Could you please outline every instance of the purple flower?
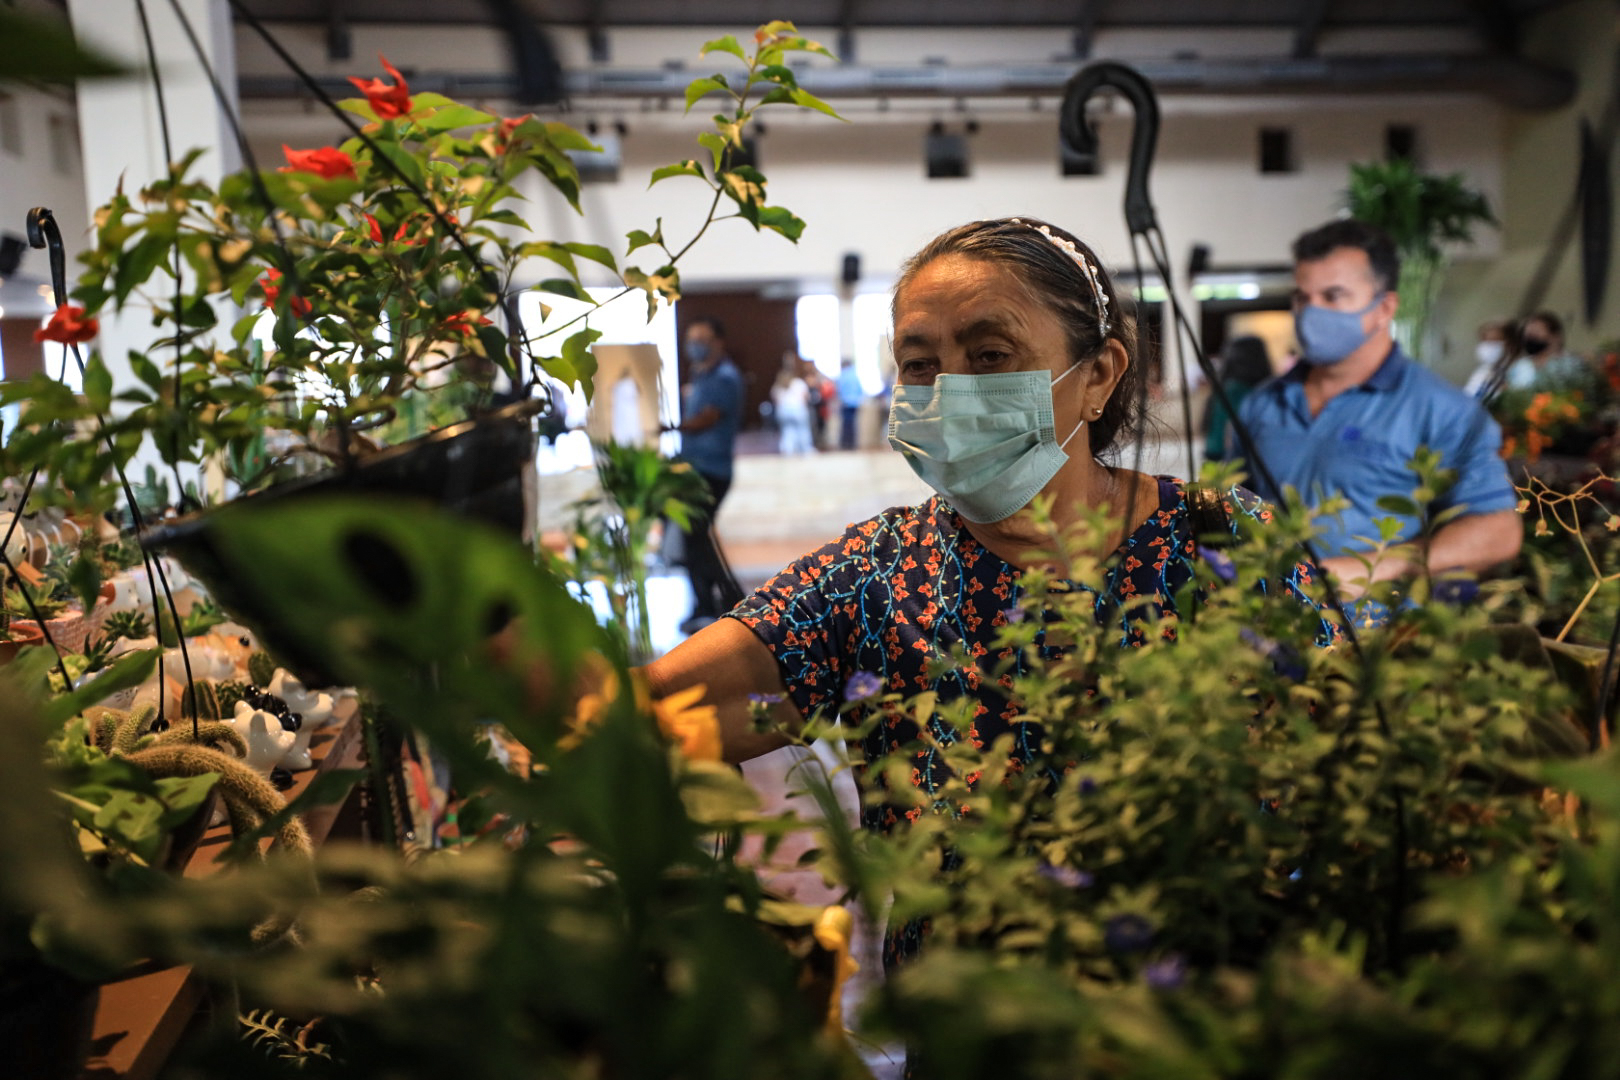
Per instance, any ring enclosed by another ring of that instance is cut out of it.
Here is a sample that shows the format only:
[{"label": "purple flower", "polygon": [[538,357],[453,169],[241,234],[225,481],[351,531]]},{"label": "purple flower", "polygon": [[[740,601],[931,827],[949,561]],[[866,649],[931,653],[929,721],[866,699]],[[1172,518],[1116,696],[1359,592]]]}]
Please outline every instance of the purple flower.
[{"label": "purple flower", "polygon": [[1098,787],[1096,780],[1089,776],[1081,778],[1079,785],[1079,792],[1083,795],[1094,793]]},{"label": "purple flower", "polygon": [[1108,919],[1104,927],[1104,943],[1111,952],[1123,953],[1138,951],[1147,947],[1151,942],[1154,933],[1152,925],[1145,917],[1135,914],[1120,914]]},{"label": "purple flower", "polygon": [[1297,651],[1285,644],[1279,643],[1256,633],[1247,626],[1239,629],[1239,638],[1271,661],[1274,671],[1280,676],[1291,681],[1300,682],[1306,677],[1307,671],[1303,660]]},{"label": "purple flower", "polygon": [[1159,959],[1146,964],[1141,971],[1143,981],[1152,989],[1164,991],[1177,989],[1184,983],[1186,975],[1186,966],[1184,958],[1178,953],[1169,953]]},{"label": "purple flower", "polygon": [[1472,577],[1453,573],[1439,577],[1433,582],[1432,595],[1436,602],[1465,607],[1477,598],[1479,591],[1478,581]]},{"label": "purple flower", "polygon": [[1014,624],[1022,622],[1025,617],[1025,613],[1021,607],[1015,606],[1003,610],[1002,614],[1007,624]]},{"label": "purple flower", "polygon": [[749,705],[767,707],[780,703],[785,700],[785,695],[781,694],[759,693],[750,693],[747,698]]},{"label": "purple flower", "polygon": [[1235,580],[1237,573],[1235,565],[1230,557],[1223,551],[1199,545],[1197,551],[1218,579],[1229,583]]},{"label": "purple flower", "polygon": [[1081,889],[1089,887],[1094,881],[1093,875],[1083,870],[1066,866],[1056,866],[1043,862],[1037,866],[1037,872],[1042,876],[1062,886],[1072,889]]},{"label": "purple flower", "polygon": [[880,693],[883,687],[882,679],[876,674],[868,671],[856,671],[847,680],[844,691],[844,701],[853,702],[872,697]]}]

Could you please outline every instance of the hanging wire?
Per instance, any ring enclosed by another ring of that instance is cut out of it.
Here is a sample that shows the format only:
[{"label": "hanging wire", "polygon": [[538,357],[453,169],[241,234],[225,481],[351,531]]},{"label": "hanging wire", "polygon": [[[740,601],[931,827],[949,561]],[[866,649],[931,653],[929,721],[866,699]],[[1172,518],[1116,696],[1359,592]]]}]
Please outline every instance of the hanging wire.
[{"label": "hanging wire", "polygon": [[[157,723],[166,725],[165,662],[161,639],[162,609],[159,605],[160,593],[166,601],[177,632],[192,705],[193,735],[197,734],[196,694],[192,683],[189,656],[180,627],[180,619],[163,562],[149,551],[142,539],[145,523],[132,487],[122,464],[118,462],[114,444],[106,429],[105,417],[97,414],[96,421],[130,512],[135,538],[141,553],[153,606],[154,628],[159,644],[157,667],[159,692],[157,698]],[[54,298],[59,308],[67,302],[64,247],[59,228],[51,211],[43,207],[35,207],[28,214],[28,234],[34,246],[47,248],[51,259]],[[73,357],[82,378],[87,369],[78,343],[72,343],[65,353],[58,381],[66,382],[68,354]],[[25,486],[24,501],[41,471],[36,467]]]}]

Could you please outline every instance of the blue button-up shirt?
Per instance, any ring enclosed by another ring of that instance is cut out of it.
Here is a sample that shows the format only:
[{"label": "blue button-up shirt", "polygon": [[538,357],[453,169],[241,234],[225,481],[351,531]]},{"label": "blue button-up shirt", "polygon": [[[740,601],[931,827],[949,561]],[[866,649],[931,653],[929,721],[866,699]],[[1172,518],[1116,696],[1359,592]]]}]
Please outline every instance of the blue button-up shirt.
[{"label": "blue button-up shirt", "polygon": [[[1428,506],[1431,514],[1455,506],[1473,514],[1513,509],[1518,499],[1500,455],[1501,429],[1475,400],[1411,359],[1397,346],[1367,381],[1328,400],[1318,417],[1311,417],[1303,385],[1307,364],[1256,388],[1238,410],[1278,484],[1295,489],[1309,506],[1316,507],[1332,494],[1342,494],[1350,504],[1340,515],[1318,517],[1319,550],[1323,557],[1373,548],[1381,536],[1376,520],[1395,516],[1375,505],[1382,495],[1410,495],[1420,482],[1408,464],[1421,446],[1441,452],[1441,467],[1457,472],[1453,486]],[[1410,539],[1421,530],[1419,520],[1401,516],[1400,539]],[[1251,468],[1251,484],[1269,499],[1279,498]]]},{"label": "blue button-up shirt", "polygon": [[699,473],[724,478],[732,477],[736,437],[741,421],[744,394],[741,375],[729,358],[722,358],[713,368],[692,378],[684,403],[684,416],[695,416],[711,405],[719,410],[721,416],[715,424],[701,431],[682,434],[682,455]]}]

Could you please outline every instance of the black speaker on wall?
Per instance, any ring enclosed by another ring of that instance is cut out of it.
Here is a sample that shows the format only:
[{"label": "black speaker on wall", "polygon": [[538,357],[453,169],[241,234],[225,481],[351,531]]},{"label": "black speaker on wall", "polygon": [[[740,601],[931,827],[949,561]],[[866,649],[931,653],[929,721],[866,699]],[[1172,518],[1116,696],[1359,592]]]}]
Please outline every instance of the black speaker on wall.
[{"label": "black speaker on wall", "polygon": [[861,279],[860,256],[857,252],[843,255],[841,273],[841,282],[847,286],[856,284]]},{"label": "black speaker on wall", "polygon": [[925,140],[926,175],[929,179],[952,178],[966,178],[969,173],[967,141],[964,135],[947,133],[942,123],[936,122],[930,129]]},{"label": "black speaker on wall", "polygon": [[8,277],[14,274],[19,268],[22,256],[28,246],[25,238],[9,233],[0,234],[0,278]]}]

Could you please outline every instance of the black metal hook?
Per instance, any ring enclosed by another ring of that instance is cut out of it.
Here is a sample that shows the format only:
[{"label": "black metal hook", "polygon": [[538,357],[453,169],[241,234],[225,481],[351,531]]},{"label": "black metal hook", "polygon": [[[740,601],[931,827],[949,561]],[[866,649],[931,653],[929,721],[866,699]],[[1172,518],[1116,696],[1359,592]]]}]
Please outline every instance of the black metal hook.
[{"label": "black metal hook", "polygon": [[1095,161],[1098,151],[1098,136],[1086,115],[1087,103],[1105,86],[1116,90],[1130,102],[1135,114],[1125,198],[1126,223],[1132,233],[1143,234],[1157,227],[1156,216],[1148,191],[1148,182],[1156,152],[1160,121],[1156,97],[1146,77],[1131,67],[1114,61],[1103,61],[1088,65],[1072,77],[1066,85],[1060,113],[1060,135],[1071,152],[1086,160]]},{"label": "black metal hook", "polygon": [[31,247],[38,249],[48,249],[50,269],[55,302],[58,308],[67,302],[66,267],[65,250],[60,230],[53,213],[49,208],[41,206],[29,210],[26,217],[26,234]]}]

